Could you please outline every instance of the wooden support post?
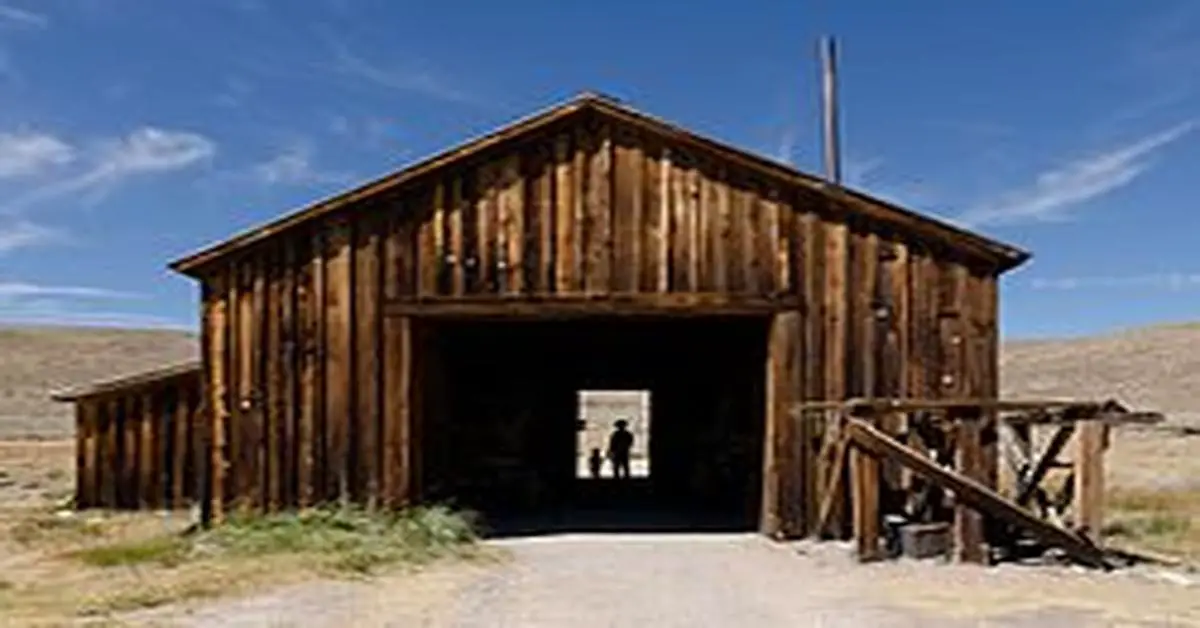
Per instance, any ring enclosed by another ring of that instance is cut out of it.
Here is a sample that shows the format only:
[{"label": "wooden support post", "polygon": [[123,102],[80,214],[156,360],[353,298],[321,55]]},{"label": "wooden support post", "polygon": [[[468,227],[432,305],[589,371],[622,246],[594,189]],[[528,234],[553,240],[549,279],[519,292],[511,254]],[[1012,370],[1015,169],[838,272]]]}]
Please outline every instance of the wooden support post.
[{"label": "wooden support post", "polygon": [[882,558],[880,539],[879,484],[881,479],[879,460],[858,447],[850,447],[851,470],[853,530],[859,562],[868,562]]},{"label": "wooden support post", "polygon": [[1074,469],[1075,494],[1077,506],[1076,510],[1075,525],[1078,532],[1093,542],[1100,542],[1103,523],[1104,489],[1104,454],[1107,426],[1097,421],[1083,421],[1078,424]]},{"label": "wooden support post", "polygon": [[[987,561],[982,515],[956,496],[954,515],[954,554],[958,561],[972,563],[983,563]],[[976,416],[961,415],[954,418],[967,419],[958,421],[956,428],[956,457],[955,466],[960,474],[985,485],[989,485],[981,441],[981,425]]]},{"label": "wooden support post", "polygon": [[799,312],[780,312],[772,320],[768,344],[766,376],[767,386],[767,401],[764,445],[761,531],[768,536],[793,538],[800,536],[805,525],[803,501],[808,498],[803,491],[804,462],[802,448],[795,446],[808,432],[806,428],[790,418],[790,409],[801,396],[800,368],[802,364],[800,340],[802,336],[802,319]]},{"label": "wooden support post", "polygon": [[840,503],[842,499],[842,471],[845,467],[850,447],[848,437],[841,435],[832,447],[833,451],[830,458],[834,461],[830,467],[834,472],[827,478],[821,495],[815,524],[812,529],[814,535],[818,537],[824,537],[829,534],[831,520],[835,504]]},{"label": "wooden support post", "polygon": [[83,509],[95,506],[98,486],[97,478],[104,461],[98,459],[97,453],[98,427],[97,403],[89,399],[81,399],[76,402],[76,436],[77,450],[76,479],[76,493],[75,504],[77,509]]}]

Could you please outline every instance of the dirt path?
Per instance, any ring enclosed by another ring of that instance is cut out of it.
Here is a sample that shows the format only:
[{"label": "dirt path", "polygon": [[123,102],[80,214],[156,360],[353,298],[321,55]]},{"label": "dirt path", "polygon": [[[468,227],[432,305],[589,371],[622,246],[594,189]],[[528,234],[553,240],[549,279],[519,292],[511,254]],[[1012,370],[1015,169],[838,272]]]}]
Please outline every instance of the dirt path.
[{"label": "dirt path", "polygon": [[311,583],[246,600],[216,603],[189,615],[153,613],[127,619],[156,620],[159,625],[228,626],[433,626],[459,628],[649,626],[753,626],[938,627],[1011,626],[1015,627],[1200,625],[1200,587],[1154,580],[1144,573],[1096,574],[1041,568],[996,568],[906,563],[852,565],[843,548],[827,544],[819,547],[775,545],[753,535],[555,535],[494,542],[509,553],[509,560],[493,566],[448,567],[371,584]]}]

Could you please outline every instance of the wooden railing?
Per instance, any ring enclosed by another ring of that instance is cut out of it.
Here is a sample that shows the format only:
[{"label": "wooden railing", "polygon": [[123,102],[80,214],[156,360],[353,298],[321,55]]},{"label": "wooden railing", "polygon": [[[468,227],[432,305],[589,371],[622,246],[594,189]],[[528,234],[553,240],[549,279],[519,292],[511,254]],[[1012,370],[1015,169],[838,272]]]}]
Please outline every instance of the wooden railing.
[{"label": "wooden railing", "polygon": [[145,509],[178,508],[190,505],[198,496],[205,453],[202,449],[201,390],[200,365],[192,362],[101,383],[83,389],[58,393],[53,396],[55,401],[74,403],[76,420],[76,482],[75,503],[77,508]]}]

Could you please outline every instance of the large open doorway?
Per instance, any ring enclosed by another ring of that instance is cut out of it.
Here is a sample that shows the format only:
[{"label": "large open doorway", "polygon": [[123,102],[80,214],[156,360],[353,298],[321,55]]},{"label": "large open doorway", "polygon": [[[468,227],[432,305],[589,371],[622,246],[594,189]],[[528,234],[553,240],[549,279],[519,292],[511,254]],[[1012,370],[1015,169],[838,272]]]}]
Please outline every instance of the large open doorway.
[{"label": "large open doorway", "polygon": [[[765,389],[766,319],[755,317],[669,319],[655,318],[485,321],[441,320],[429,322],[429,350],[435,352],[441,394],[426,396],[422,429],[422,489],[427,499],[451,501],[481,512],[486,524],[506,531],[578,529],[756,528],[761,507]],[[630,421],[643,398],[646,412],[633,427],[639,473],[628,478],[594,477],[580,471],[580,449],[593,419],[597,438],[608,439],[616,419]],[[586,412],[586,398],[637,398],[633,405],[617,403],[616,412]]]}]

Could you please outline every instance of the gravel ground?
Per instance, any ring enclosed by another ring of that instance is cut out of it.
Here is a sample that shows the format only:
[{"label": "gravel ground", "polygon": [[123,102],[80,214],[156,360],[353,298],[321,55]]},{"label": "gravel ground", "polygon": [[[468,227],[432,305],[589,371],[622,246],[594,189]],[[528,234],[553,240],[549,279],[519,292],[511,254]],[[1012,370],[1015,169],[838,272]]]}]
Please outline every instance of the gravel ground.
[{"label": "gravel ground", "polygon": [[125,618],[136,624],[207,626],[431,626],[451,628],[673,626],[790,626],[886,628],[906,626],[940,628],[987,626],[1046,628],[1065,626],[1200,626],[1200,589],[1177,577],[1173,581],[1153,580],[1151,572],[1129,571],[1105,575],[1059,568],[1002,567],[995,568],[908,562],[854,565],[844,544],[777,545],[753,535],[570,534],[495,541],[510,557],[495,565],[449,566],[372,583],[309,583],[249,599],[213,604],[187,614],[162,610]]}]

